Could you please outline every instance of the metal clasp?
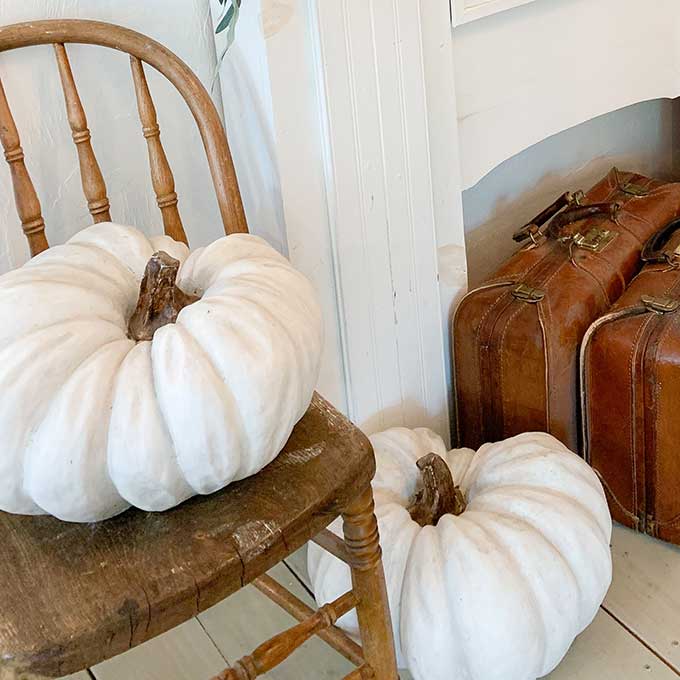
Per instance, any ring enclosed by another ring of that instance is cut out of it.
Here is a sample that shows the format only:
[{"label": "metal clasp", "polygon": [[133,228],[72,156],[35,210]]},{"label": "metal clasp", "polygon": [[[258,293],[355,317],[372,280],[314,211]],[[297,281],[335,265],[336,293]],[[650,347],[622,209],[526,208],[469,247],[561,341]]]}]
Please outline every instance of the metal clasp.
[{"label": "metal clasp", "polygon": [[664,314],[676,311],[680,306],[680,300],[676,300],[671,298],[665,297],[664,298],[649,296],[642,296],[641,301],[643,305],[648,309],[646,310],[659,314]]},{"label": "metal clasp", "polygon": [[545,296],[545,292],[540,289],[531,287],[523,283],[517,286],[512,292],[513,297],[520,300],[533,304],[540,302]]},{"label": "metal clasp", "polygon": [[575,246],[594,252],[601,252],[605,248],[618,236],[618,232],[611,230],[597,228],[595,227],[585,235],[578,233],[573,236],[572,241]]},{"label": "metal clasp", "polygon": [[643,197],[649,195],[650,190],[638,184],[630,182],[619,186],[620,191],[626,194],[631,195],[637,197]]},{"label": "metal clasp", "polygon": [[649,195],[651,190],[633,182],[629,181],[625,183],[621,181],[619,169],[615,167],[613,169],[618,187],[619,191],[632,196],[641,197]]}]

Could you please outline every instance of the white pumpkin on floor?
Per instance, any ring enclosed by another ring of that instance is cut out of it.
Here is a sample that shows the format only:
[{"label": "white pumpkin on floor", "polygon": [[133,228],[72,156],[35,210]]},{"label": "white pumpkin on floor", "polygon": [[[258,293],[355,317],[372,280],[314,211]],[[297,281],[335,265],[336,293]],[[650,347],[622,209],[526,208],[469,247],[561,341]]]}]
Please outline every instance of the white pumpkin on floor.
[{"label": "white pumpkin on floor", "polygon": [[[377,470],[373,485],[387,587],[400,667],[408,667],[415,680],[534,680],[549,673],[564,656],[576,636],[591,623],[611,583],[612,566],[609,545],[612,525],[601,483],[587,464],[548,434],[528,433],[481,447],[476,454],[470,448],[447,452],[442,439],[430,430],[394,428],[370,437],[376,454]],[[348,566],[314,544],[309,545],[308,568],[318,604],[330,602],[351,587]],[[353,635],[358,635],[356,615],[351,611],[338,624]],[[329,527],[340,536],[342,526],[337,520]]]},{"label": "white pumpkin on floor", "polygon": [[318,372],[322,343],[322,317],[311,284],[261,238],[246,234],[231,235],[190,253],[188,247],[165,236],[148,238],[133,228],[104,222],[83,230],[64,245],[53,247],[0,279],[0,509],[15,513],[48,513],[69,521],[93,521],[112,516],[132,505],[148,510],[165,510],[196,494],[209,494],[236,480],[256,473],[276,456],[310,403]]}]

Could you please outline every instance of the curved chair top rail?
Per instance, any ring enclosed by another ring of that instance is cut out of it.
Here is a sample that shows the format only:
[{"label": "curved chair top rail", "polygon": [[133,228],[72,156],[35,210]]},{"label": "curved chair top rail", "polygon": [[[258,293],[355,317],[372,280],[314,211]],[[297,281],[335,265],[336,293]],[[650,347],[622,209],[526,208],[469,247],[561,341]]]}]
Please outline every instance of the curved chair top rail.
[{"label": "curved chair top rail", "polygon": [[[0,27],[0,52],[28,46],[54,44],[68,117],[79,158],[82,182],[89,209],[95,222],[110,220],[109,205],[104,182],[90,143],[90,134],[67,56],[65,44],[74,43],[97,45],[121,51],[130,55],[133,78],[143,133],[147,141],[153,185],[167,234],[187,242],[177,208],[177,196],[174,190],[174,180],[161,143],[155,109],[144,74],[143,63],[152,66],[171,82],[186,102],[197,124],[207,157],[226,234],[248,231],[246,220],[235,171],[225,132],[212,99],[196,75],[178,56],[158,42],[133,30],[105,22],[75,19],[56,19],[20,23]],[[11,170],[18,212],[33,255],[48,247],[39,202],[24,163],[19,137],[0,81],[0,139]]]}]

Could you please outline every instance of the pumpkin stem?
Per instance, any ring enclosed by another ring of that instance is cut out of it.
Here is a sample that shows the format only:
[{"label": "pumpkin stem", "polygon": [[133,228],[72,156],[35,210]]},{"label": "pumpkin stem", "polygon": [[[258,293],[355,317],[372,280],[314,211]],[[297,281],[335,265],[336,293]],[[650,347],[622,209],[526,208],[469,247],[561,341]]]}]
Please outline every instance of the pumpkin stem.
[{"label": "pumpkin stem", "polygon": [[434,453],[430,453],[418,459],[417,465],[422,474],[422,487],[416,492],[407,508],[413,520],[422,526],[431,525],[436,525],[441,517],[447,514],[459,515],[466,509],[466,502],[465,497],[459,486],[455,485],[450,469],[442,457]]},{"label": "pumpkin stem", "polygon": [[186,294],[175,285],[180,263],[164,251],[159,251],[154,254],[146,265],[145,272],[141,282],[137,305],[128,323],[128,337],[136,341],[151,340],[156,330],[166,324],[175,322],[180,311],[186,306],[198,300],[197,296]]}]

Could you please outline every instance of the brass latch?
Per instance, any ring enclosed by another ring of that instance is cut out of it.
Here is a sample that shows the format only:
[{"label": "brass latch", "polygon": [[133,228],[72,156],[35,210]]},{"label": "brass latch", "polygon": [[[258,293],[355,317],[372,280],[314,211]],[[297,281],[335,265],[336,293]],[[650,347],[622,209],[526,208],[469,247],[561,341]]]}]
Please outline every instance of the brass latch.
[{"label": "brass latch", "polygon": [[578,234],[573,235],[572,241],[576,246],[593,252],[601,252],[605,248],[618,236],[618,232],[611,230],[596,228],[592,228],[586,235]]},{"label": "brass latch", "polygon": [[537,288],[533,288],[523,283],[517,286],[512,292],[512,295],[517,299],[533,304],[540,302],[544,297],[546,293],[542,290]]},{"label": "brass latch", "polygon": [[664,314],[676,311],[680,306],[680,300],[676,300],[668,297],[663,298],[648,296],[642,296],[641,301],[643,305],[648,309],[646,310],[659,314]]},{"label": "brass latch", "polygon": [[622,181],[620,171],[615,167],[612,169],[615,176],[619,191],[632,196],[640,197],[647,196],[651,191],[650,189],[631,181],[625,182]]},{"label": "brass latch", "polygon": [[630,182],[620,186],[620,191],[626,194],[638,197],[642,197],[646,196],[650,193],[649,189],[637,184]]}]

